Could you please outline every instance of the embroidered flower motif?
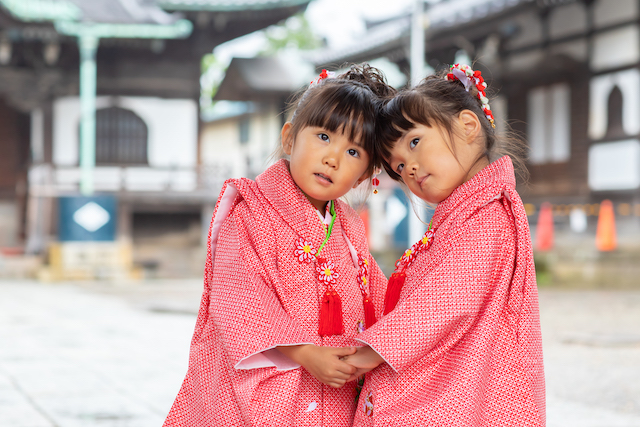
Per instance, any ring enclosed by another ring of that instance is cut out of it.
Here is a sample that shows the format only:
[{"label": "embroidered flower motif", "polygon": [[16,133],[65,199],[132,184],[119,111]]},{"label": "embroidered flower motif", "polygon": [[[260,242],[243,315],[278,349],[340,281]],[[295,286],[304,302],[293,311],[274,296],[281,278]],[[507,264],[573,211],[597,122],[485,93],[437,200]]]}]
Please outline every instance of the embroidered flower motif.
[{"label": "embroidered flower motif", "polygon": [[334,265],[332,261],[322,260],[324,261],[319,261],[317,267],[316,265],[316,270],[318,274],[318,279],[326,285],[331,285],[336,283],[336,279],[339,277],[338,273],[334,271]]},{"label": "embroidered flower motif", "polygon": [[313,247],[312,243],[307,241],[302,238],[299,238],[298,245],[295,251],[295,255],[300,262],[305,262],[310,263],[315,257],[317,250]]},{"label": "embroidered flower motif", "polygon": [[367,259],[362,257],[361,255],[358,255],[358,264],[361,268],[362,267],[364,266],[365,268],[368,267],[369,264]]},{"label": "embroidered flower motif", "polygon": [[433,230],[429,229],[418,243],[418,251],[420,251],[428,249],[430,245],[433,238],[434,233]]},{"label": "embroidered flower motif", "polygon": [[372,392],[369,392],[366,397],[364,403],[364,409],[365,415],[371,417],[373,414],[373,401]]},{"label": "embroidered flower motif", "polygon": [[402,266],[409,265],[415,258],[417,254],[417,244],[414,244],[411,248],[407,249],[402,256],[397,262],[396,265],[398,266]]},{"label": "embroidered flower motif", "polygon": [[358,278],[362,277],[366,277],[368,272],[368,260],[360,255],[358,255],[358,263],[359,269]]},{"label": "embroidered flower motif", "polygon": [[398,273],[402,272],[407,269],[410,264],[412,263],[419,253],[429,248],[433,240],[434,235],[434,231],[432,228],[432,223],[430,223],[429,227],[421,239],[412,246],[411,248],[407,249],[400,259],[397,260],[395,264],[395,272]]},{"label": "embroidered flower motif", "polygon": [[365,326],[365,322],[361,320],[358,320],[356,326],[357,333],[361,333],[365,331],[366,327]]}]

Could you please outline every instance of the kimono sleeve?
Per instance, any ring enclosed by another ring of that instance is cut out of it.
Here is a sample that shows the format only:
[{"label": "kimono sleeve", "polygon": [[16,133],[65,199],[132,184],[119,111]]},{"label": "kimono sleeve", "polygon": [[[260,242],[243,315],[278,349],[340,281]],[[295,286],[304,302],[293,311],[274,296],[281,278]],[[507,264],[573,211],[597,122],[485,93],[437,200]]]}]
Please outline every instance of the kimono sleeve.
[{"label": "kimono sleeve", "polygon": [[[454,240],[450,250],[442,252],[442,260],[428,271],[422,271],[424,275],[408,295],[403,296],[394,310],[355,338],[374,349],[397,373],[425,357],[435,357],[455,345],[476,325],[488,305],[499,299],[507,300],[515,259],[515,228],[499,203],[492,203],[490,207],[485,207],[484,212],[466,221],[456,235],[447,237]],[[420,274],[415,268],[411,273]],[[495,215],[502,219],[496,221]]]},{"label": "kimono sleeve", "polygon": [[262,264],[270,260],[258,256],[262,240],[268,239],[269,232],[257,233],[251,232],[242,214],[243,205],[239,204],[225,221],[220,231],[210,291],[210,300],[209,311],[220,340],[230,360],[230,364],[237,369],[249,369],[265,367],[275,367],[280,370],[299,368],[299,366],[278,351],[275,347],[284,345],[313,344],[313,339],[305,334],[300,324],[286,313],[269,279],[268,269],[276,267]]}]

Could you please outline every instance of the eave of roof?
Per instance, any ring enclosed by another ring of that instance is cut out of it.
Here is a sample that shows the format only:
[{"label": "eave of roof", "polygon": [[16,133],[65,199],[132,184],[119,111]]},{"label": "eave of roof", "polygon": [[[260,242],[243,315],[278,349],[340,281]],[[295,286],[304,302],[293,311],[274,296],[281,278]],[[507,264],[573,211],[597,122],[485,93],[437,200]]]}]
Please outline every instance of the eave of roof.
[{"label": "eave of roof", "polygon": [[312,0],[157,0],[157,4],[162,8],[166,10],[177,11],[204,11],[227,12],[254,10],[263,10],[302,6],[307,4]]},{"label": "eave of roof", "polygon": [[28,22],[53,21],[56,20],[73,20],[80,19],[82,15],[80,8],[73,4],[65,0],[0,0],[0,4],[15,18],[21,21]]}]

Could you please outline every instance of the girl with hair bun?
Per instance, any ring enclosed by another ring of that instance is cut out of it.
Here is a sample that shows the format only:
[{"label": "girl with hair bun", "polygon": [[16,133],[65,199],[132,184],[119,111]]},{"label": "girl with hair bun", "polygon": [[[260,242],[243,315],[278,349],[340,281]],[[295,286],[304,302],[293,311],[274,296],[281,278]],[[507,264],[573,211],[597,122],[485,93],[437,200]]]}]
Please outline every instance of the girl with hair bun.
[{"label": "girl with hair bun", "polygon": [[335,77],[325,72],[300,96],[290,121],[281,128],[282,148],[290,160],[281,159],[254,180],[228,179],[220,193],[211,223],[203,295],[191,347],[188,372],[164,426],[323,426],[346,427],[352,424],[356,403],[356,384],[345,382],[356,370],[340,358],[355,352],[354,336],[372,324],[381,315],[386,279],[369,253],[363,224],[353,209],[339,199],[352,189],[370,178],[379,161],[374,155],[375,125],[381,99],[394,93],[377,69],[363,64]]}]

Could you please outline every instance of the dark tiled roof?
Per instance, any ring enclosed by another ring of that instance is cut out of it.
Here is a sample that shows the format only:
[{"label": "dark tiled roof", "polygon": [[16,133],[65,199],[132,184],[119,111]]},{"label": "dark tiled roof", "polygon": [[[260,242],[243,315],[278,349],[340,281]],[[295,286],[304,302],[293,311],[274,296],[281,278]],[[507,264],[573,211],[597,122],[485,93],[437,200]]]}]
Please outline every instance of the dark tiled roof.
[{"label": "dark tiled roof", "polygon": [[310,66],[308,75],[298,67],[298,72],[292,72],[299,64],[294,63],[293,58],[267,57],[256,57],[252,58],[233,58],[213,100],[248,101],[272,100],[278,98],[285,98],[311,81],[313,70]]},{"label": "dark tiled roof", "polygon": [[272,9],[299,6],[308,4],[311,0],[156,0],[159,6],[166,10],[186,10],[223,11],[236,11]]},{"label": "dark tiled roof", "polygon": [[[316,65],[321,65],[369,59],[380,52],[390,50],[408,44],[411,23],[410,16],[404,15],[394,20],[387,21],[380,25],[374,26],[360,39],[352,45],[336,49],[327,49],[316,51],[307,57]],[[449,0],[431,5],[426,12],[430,32],[432,33],[491,17],[514,7],[528,3],[533,3],[537,0]]]},{"label": "dark tiled roof", "polygon": [[[172,12],[181,11],[236,12],[255,10],[274,10],[292,8],[304,8],[311,0],[41,0],[32,6],[21,4],[12,5],[16,0],[0,2],[0,6],[3,6],[19,20],[32,21],[49,21],[58,19],[100,23],[127,24],[155,24],[166,25],[174,23],[180,17]],[[43,10],[54,10],[58,12],[43,13]]]}]

